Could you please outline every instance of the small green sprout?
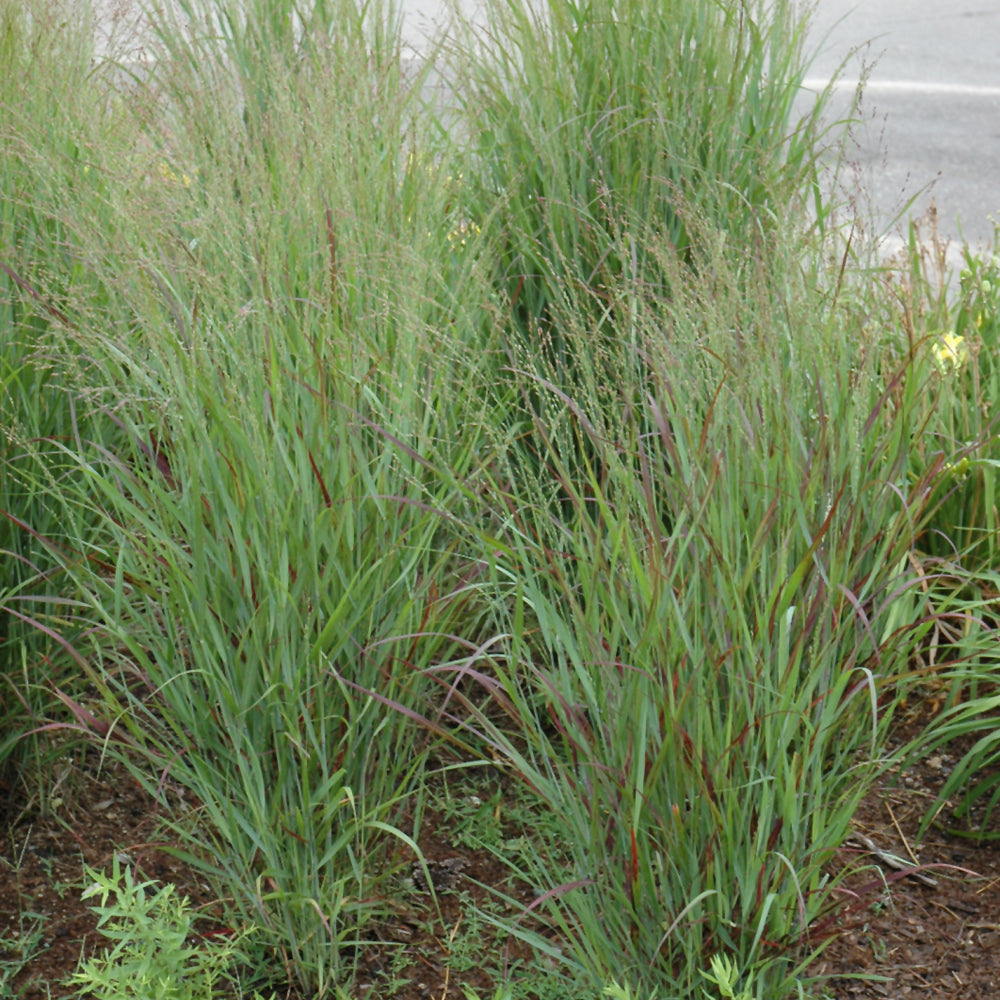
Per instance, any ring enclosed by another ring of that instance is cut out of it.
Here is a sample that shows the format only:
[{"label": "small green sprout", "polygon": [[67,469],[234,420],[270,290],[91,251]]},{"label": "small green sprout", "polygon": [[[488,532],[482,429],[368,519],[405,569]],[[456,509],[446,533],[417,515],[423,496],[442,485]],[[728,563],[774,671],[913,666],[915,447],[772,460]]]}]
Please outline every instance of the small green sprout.
[{"label": "small green sprout", "polygon": [[[739,970],[737,964],[728,957],[720,955],[713,955],[710,962],[710,972],[701,971],[702,976],[718,988],[718,996],[726,1000],[752,1000],[752,993],[747,989],[742,990],[739,994],[735,993],[739,979]],[[715,1000],[712,994],[706,991],[705,995],[708,1000]]]}]

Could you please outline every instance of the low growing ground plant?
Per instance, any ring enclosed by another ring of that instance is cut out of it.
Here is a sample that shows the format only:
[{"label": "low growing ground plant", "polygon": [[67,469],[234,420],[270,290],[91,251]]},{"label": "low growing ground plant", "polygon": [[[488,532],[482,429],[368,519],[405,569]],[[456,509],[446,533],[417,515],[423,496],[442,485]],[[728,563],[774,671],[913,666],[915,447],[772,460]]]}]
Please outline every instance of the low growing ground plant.
[{"label": "low growing ground plant", "polygon": [[44,947],[46,919],[44,915],[28,911],[18,914],[17,923],[0,938],[0,991],[7,995],[14,995],[14,982],[35,956]]},{"label": "low growing ground plant", "polygon": [[[84,898],[100,898],[93,908],[101,935],[114,944],[103,952],[83,961],[71,981],[81,994],[104,1000],[213,1000],[232,984],[228,973],[249,930],[232,937],[201,937],[198,944],[193,943],[196,917],[186,899],[177,895],[173,885],[157,886],[153,881],[137,882],[129,864],[122,864],[116,855],[110,875],[87,868],[85,874],[92,884],[84,891]],[[258,993],[253,1000],[264,1000]]]}]

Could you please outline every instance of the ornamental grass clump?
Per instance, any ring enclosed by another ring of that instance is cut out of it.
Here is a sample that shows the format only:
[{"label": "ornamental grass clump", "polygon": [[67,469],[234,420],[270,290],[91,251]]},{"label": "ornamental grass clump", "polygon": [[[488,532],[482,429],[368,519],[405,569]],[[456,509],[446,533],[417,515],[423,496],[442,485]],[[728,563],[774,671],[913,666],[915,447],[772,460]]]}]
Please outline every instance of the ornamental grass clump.
[{"label": "ornamental grass clump", "polygon": [[[537,479],[499,469],[495,492],[507,492],[509,527],[492,559],[495,589],[511,614],[506,655],[495,659],[496,680],[486,685],[517,706],[516,737],[480,714],[471,723],[562,824],[572,861],[567,871],[540,864],[526,873],[541,893],[532,910],[547,917],[564,943],[560,949],[518,927],[536,946],[589,973],[595,984],[623,978],[642,995],[694,996],[712,954],[730,954],[745,976],[739,986],[758,998],[785,996],[825,938],[813,931],[832,902],[827,862],[846,835],[857,803],[880,766],[897,680],[928,627],[914,600],[921,578],[907,557],[925,515],[925,492],[903,490],[922,380],[917,365],[884,372],[875,354],[863,358],[840,327],[845,312],[819,310],[810,292],[829,279],[818,267],[787,280],[785,301],[775,302],[767,289],[748,299],[717,258],[714,306],[704,310],[697,276],[664,299],[632,286],[636,335],[650,364],[639,386],[624,371],[614,412],[603,396],[563,393],[542,359],[527,381],[564,411],[564,422],[596,458],[585,481],[570,473],[547,423],[537,417],[536,438],[545,448]],[[548,477],[557,478],[568,500],[553,510]],[[583,329],[570,329],[579,351],[586,351]],[[674,253],[650,240],[650,252]],[[688,324],[702,317],[696,338]]]},{"label": "ornamental grass clump", "polygon": [[[963,837],[996,839],[995,820],[1000,788],[995,771],[1000,755],[997,685],[1000,674],[996,643],[997,543],[997,469],[1000,465],[997,400],[1000,389],[997,358],[1000,347],[1000,234],[995,233],[992,247],[984,252],[965,248],[956,296],[948,296],[949,287],[933,281],[911,250],[908,313],[920,317],[922,308],[937,321],[929,330],[936,370],[933,382],[933,417],[915,454],[914,469],[927,469],[924,479],[932,485],[935,512],[917,546],[917,556],[930,571],[949,577],[963,598],[937,632],[925,658],[937,689],[931,696],[942,709],[908,748],[908,760],[921,759],[958,739],[966,742],[960,757],[924,816],[922,834],[933,824],[952,829]],[[953,349],[940,364],[941,344]],[[953,331],[934,337],[935,327]]]},{"label": "ornamental grass clump", "polygon": [[[461,367],[475,362],[452,347],[468,320],[461,297],[449,294],[438,259],[457,223],[444,190],[401,181],[408,154],[421,141],[415,90],[401,76],[397,17],[389,7],[320,4],[306,25],[263,4],[256,12],[220,3],[186,3],[183,22],[160,10],[147,65],[129,89],[104,95],[84,115],[88,128],[124,118],[131,129],[108,128],[107,144],[65,168],[78,185],[60,198],[47,189],[29,203],[59,219],[60,234],[36,293],[41,303],[59,302],[59,330],[82,360],[73,372],[102,440],[62,439],[54,447],[72,469],[63,486],[92,522],[66,561],[93,626],[73,644],[104,702],[103,711],[67,692],[68,730],[89,730],[161,804],[191,803],[167,817],[191,862],[203,869],[236,923],[254,924],[257,956],[280,956],[282,975],[319,994],[347,981],[373,920],[392,908],[391,873],[412,851],[428,735],[405,714],[427,710],[431,666],[465,653],[478,626],[467,596],[469,564],[448,529],[468,503],[462,479],[478,449],[476,424],[463,400]],[[453,173],[444,154],[429,158],[443,176]]]},{"label": "ornamental grass clump", "polygon": [[[506,417],[519,416],[527,474],[543,460],[544,445],[531,446],[532,414],[542,414],[547,429],[560,435],[562,401],[508,371],[531,371],[537,357],[547,358],[549,379],[572,397],[618,385],[644,369],[635,330],[635,295],[669,296],[678,279],[675,261],[692,270],[705,262],[704,245],[754,248],[752,262],[739,277],[746,288],[781,279],[769,257],[774,231],[789,226],[789,205],[801,205],[804,220],[820,175],[822,99],[799,120],[792,109],[805,73],[805,20],[790,3],[726,2],[680,3],[560,0],[542,5],[526,0],[491,0],[469,24],[459,18],[458,41],[441,55],[454,82],[454,133],[468,150],[468,209],[486,236],[500,329],[498,382],[507,384]],[[596,458],[584,442],[559,437],[570,477],[579,482]],[[667,267],[652,245],[673,247],[672,263]],[[704,273],[704,295],[711,299],[712,273]],[[601,406],[613,409],[617,397],[609,391]],[[586,350],[571,342],[578,335],[590,342]]]},{"label": "ornamental grass clump", "polygon": [[566,367],[572,352],[552,311],[559,306],[587,313],[594,339],[617,338],[626,319],[611,292],[623,282],[660,290],[668,279],[649,252],[644,234],[650,230],[692,264],[693,228],[707,225],[736,244],[753,246],[763,255],[789,201],[816,183],[819,104],[800,122],[792,111],[807,64],[803,56],[805,22],[790,3],[722,2],[666,4],[644,0],[561,0],[543,5],[524,0],[490,0],[475,23],[465,25],[447,66],[455,81],[459,136],[468,136],[472,158],[470,184],[476,218],[491,218],[498,230],[497,277],[514,319],[510,333]]}]

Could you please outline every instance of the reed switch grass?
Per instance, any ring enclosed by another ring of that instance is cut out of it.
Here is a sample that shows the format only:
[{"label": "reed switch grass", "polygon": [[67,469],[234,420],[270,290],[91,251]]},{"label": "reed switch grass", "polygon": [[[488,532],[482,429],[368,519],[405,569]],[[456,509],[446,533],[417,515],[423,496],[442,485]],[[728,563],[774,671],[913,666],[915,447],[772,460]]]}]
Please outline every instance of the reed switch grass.
[{"label": "reed switch grass", "polygon": [[[206,874],[264,981],[292,980],[306,995],[350,995],[357,957],[406,897],[397,873],[417,852],[430,751],[502,763],[544,823],[564,831],[563,853],[511,860],[540,892],[535,906],[501,924],[559,962],[567,981],[639,996],[699,997],[714,974],[740,995],[771,998],[809,991],[801,975],[835,899],[827,865],[885,754],[892,711],[939,624],[975,620],[948,658],[968,665],[994,638],[982,601],[993,493],[951,490],[964,460],[993,475],[992,412],[956,429],[993,383],[985,325],[977,377],[941,368],[930,286],[882,284],[861,246],[837,229],[822,152],[839,138],[823,124],[823,99],[798,122],[791,109],[806,68],[806,26],[790,3],[554,0],[543,13],[516,0],[489,2],[485,27],[459,23],[420,66],[405,58],[394,4],[192,1],[152,8],[144,65],[94,59],[87,28],[64,29],[48,4],[0,2],[5,59],[0,140],[0,293],[4,426],[0,459],[4,712],[21,737],[2,746],[13,761],[45,712],[48,727],[97,739],[160,801],[183,853]],[[962,337],[988,313],[993,279],[983,271],[969,286]],[[443,103],[431,80],[431,59],[455,88]]]}]

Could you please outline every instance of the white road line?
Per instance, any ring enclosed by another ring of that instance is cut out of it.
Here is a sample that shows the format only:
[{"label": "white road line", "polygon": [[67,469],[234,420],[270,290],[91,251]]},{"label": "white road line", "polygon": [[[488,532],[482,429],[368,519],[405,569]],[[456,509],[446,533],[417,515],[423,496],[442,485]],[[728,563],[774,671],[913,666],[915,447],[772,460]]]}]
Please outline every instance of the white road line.
[{"label": "white road line", "polygon": [[[900,80],[872,80],[865,81],[864,90],[870,93],[895,93],[919,95],[935,95],[993,99],[1000,99],[1000,86],[992,86]],[[821,91],[831,84],[829,80],[820,78],[806,78],[802,84],[803,88],[810,90]],[[833,82],[833,89],[837,91],[844,90],[855,91],[860,83],[857,79],[839,79]]]}]

